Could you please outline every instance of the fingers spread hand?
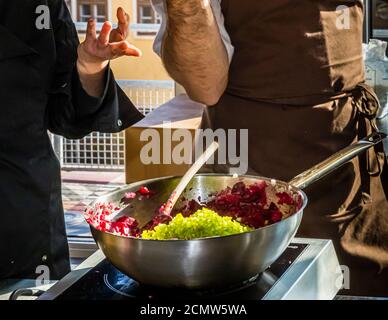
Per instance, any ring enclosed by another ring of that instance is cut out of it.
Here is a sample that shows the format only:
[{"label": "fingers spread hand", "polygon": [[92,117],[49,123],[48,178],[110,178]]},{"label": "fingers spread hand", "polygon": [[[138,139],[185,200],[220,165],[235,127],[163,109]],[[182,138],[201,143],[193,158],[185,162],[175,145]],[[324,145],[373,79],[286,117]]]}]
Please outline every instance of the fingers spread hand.
[{"label": "fingers spread hand", "polygon": [[138,48],[131,44],[127,43],[127,45],[125,49],[124,50],[125,55],[128,56],[141,57],[142,55],[142,51]]},{"label": "fingers spread hand", "polygon": [[122,7],[119,7],[117,11],[118,27],[120,33],[121,33],[123,41],[127,37],[129,28],[130,18],[128,14],[126,13]]},{"label": "fingers spread hand", "polygon": [[122,42],[110,44],[111,51],[113,56],[115,57],[124,56],[131,56],[140,57],[142,54],[141,50],[134,46],[130,44],[126,41],[122,41]]},{"label": "fingers spread hand", "polygon": [[119,25],[117,29],[112,30],[112,24],[108,21],[103,24],[99,36],[97,36],[96,29],[96,22],[92,19],[88,21],[85,43],[80,45],[82,48],[83,59],[87,62],[92,63],[105,61],[118,58],[124,56],[131,56],[138,57],[142,55],[142,52],[137,48],[128,42],[124,40],[122,33],[128,34],[129,26],[129,17],[122,8],[119,8],[117,14],[119,21]]},{"label": "fingers spread hand", "polygon": [[112,27],[111,23],[107,21],[103,25],[100,34],[98,38],[98,43],[100,47],[106,47],[109,43],[109,39],[112,28]]},{"label": "fingers spread hand", "polygon": [[89,43],[96,40],[97,37],[96,32],[96,24],[95,20],[91,19],[89,19],[87,25],[86,36],[85,41]]}]

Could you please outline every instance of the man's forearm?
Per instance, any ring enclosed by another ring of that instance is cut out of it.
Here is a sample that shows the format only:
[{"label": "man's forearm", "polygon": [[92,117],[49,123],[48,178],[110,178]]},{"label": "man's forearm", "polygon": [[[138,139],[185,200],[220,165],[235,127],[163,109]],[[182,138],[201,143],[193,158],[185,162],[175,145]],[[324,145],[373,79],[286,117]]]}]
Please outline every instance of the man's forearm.
[{"label": "man's forearm", "polygon": [[225,89],[227,84],[229,63],[227,53],[221,38],[219,30],[210,5],[208,0],[167,0],[168,24],[162,48],[162,58],[167,70],[176,81],[183,85],[191,98],[197,101],[210,105],[216,104]]}]

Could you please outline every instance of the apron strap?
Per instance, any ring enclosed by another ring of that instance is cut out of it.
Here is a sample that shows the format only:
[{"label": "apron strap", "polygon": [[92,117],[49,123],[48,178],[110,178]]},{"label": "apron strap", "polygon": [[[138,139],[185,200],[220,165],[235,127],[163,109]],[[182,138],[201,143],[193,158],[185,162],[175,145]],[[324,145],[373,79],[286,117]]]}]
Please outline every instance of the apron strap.
[{"label": "apron strap", "polygon": [[[373,89],[365,83],[361,83],[353,90],[351,92],[353,99],[352,103],[358,113],[359,118],[358,122],[359,138],[360,139],[378,130],[376,119],[380,106],[379,100]],[[368,181],[372,177],[380,177],[386,195],[388,198],[388,163],[383,144],[381,143],[367,151],[366,157],[360,158],[360,165],[365,168],[366,167],[369,178],[365,177]]]},{"label": "apron strap", "polygon": [[360,116],[366,120],[368,119],[373,131],[378,131],[376,120],[377,114],[380,108],[380,103],[378,98],[376,94],[372,88],[363,82],[362,84],[357,85],[355,89],[351,93],[353,97],[353,105],[357,110]]}]

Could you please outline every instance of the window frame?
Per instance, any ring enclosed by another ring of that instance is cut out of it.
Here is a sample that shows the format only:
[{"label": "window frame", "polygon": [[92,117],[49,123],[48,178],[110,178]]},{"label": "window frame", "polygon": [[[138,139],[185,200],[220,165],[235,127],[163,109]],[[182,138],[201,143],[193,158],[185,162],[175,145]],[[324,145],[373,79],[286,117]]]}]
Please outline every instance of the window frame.
[{"label": "window frame", "polygon": [[[83,4],[90,4],[91,6],[91,15],[90,17],[97,20],[99,17],[103,17],[104,22],[105,21],[110,20],[110,1],[106,0],[77,0],[76,3],[77,8],[76,9],[76,21],[79,22],[88,22],[86,21],[82,21],[81,18],[81,8]],[[105,16],[98,16],[97,9],[97,5],[98,5],[100,4],[104,5],[105,9]],[[99,22],[103,22],[101,21],[96,21]]]},{"label": "window frame", "polygon": [[[161,17],[158,16],[152,5],[150,0],[133,0],[133,11],[134,21],[135,21],[137,25],[142,26],[142,25],[146,26],[152,24],[161,24]],[[151,10],[152,17],[151,18],[150,23],[147,23],[141,22],[141,7],[144,6],[150,6]],[[147,38],[152,39],[156,36],[157,32],[155,31],[142,31],[140,26],[140,30],[135,31],[135,37],[138,38]]]}]

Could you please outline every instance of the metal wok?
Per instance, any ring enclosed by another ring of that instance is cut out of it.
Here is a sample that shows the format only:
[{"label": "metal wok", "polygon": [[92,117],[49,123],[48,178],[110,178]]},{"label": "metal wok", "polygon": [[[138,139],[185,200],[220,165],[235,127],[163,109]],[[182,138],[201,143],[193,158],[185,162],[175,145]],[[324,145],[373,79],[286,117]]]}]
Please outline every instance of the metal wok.
[{"label": "metal wok", "polygon": [[[247,176],[236,177],[225,175],[197,175],[192,181],[182,196],[188,199],[196,199],[199,195],[202,200],[206,200],[209,194],[219,191],[240,181],[249,184],[264,180],[270,183],[276,182],[276,186],[287,189],[301,196],[303,200],[302,208],[284,220],[272,225],[251,232],[229,236],[208,238],[188,241],[180,240],[161,241],[122,237],[100,231],[91,227],[92,234],[97,243],[109,261],[121,271],[142,284],[172,288],[203,289],[234,285],[255,277],[269,267],[285,250],[295,235],[301,222],[303,211],[307,204],[308,199],[302,189],[339,167],[351,159],[383,140],[387,135],[376,133],[339,152],[320,164],[296,177],[289,183],[261,177]],[[158,190],[158,194],[146,201],[140,201],[135,204],[137,211],[132,216],[141,221],[150,221],[155,211],[168,197],[179,181],[178,177],[168,177],[139,182],[125,187],[95,201],[119,203],[126,192],[133,192],[138,190],[140,186],[146,186],[151,190]]]}]

